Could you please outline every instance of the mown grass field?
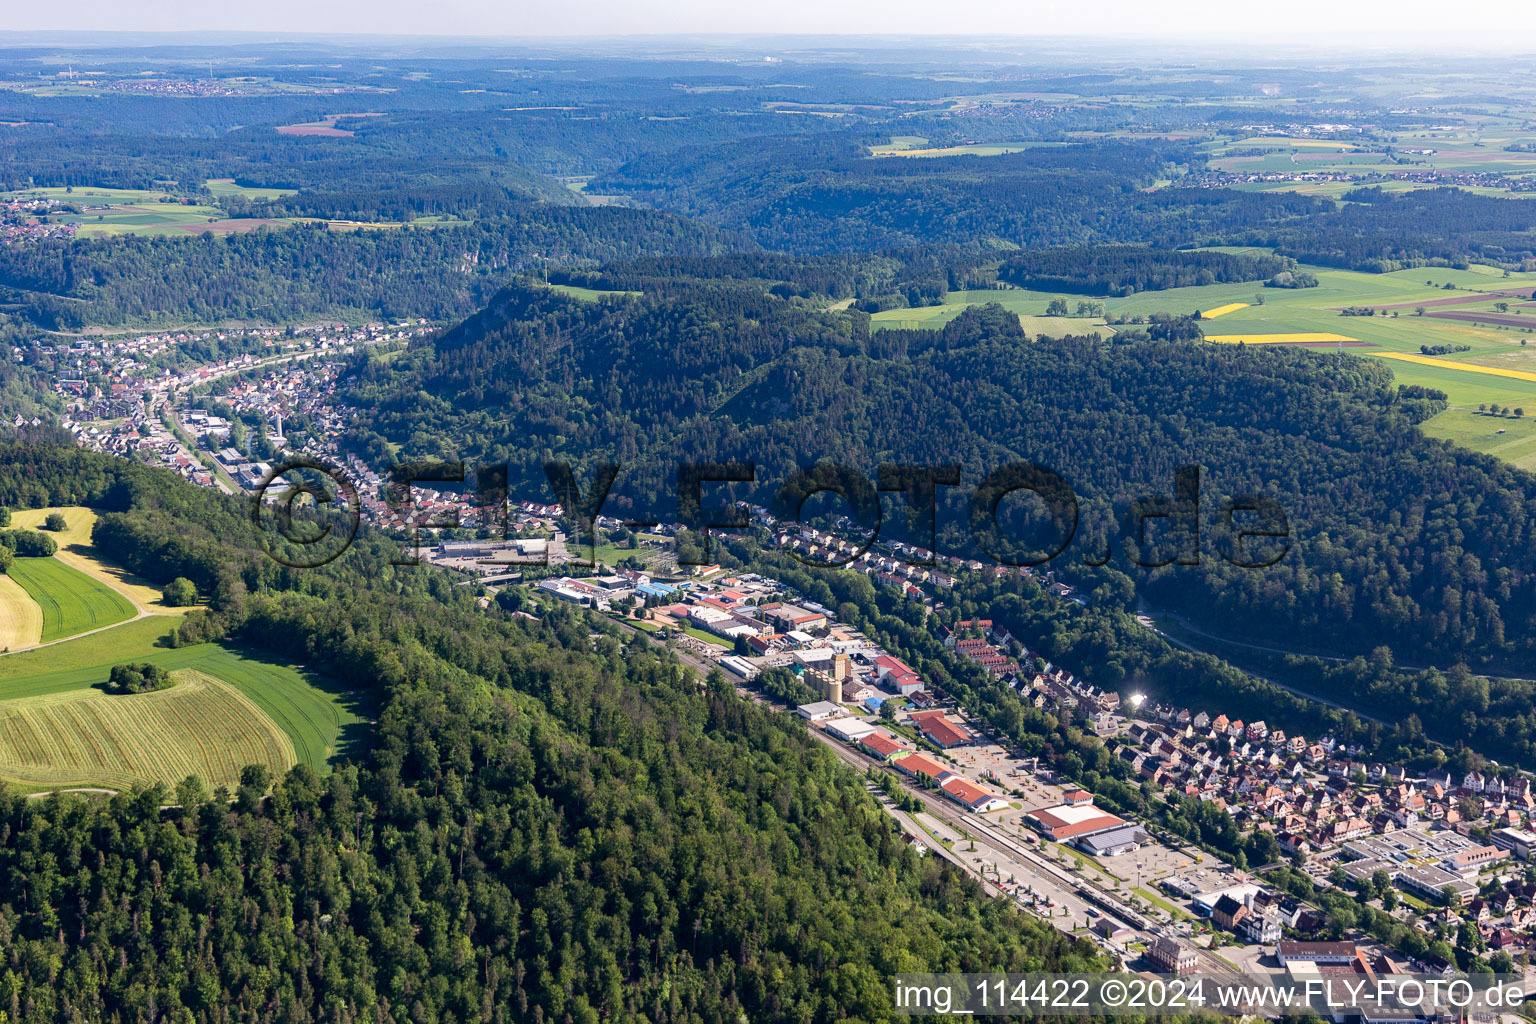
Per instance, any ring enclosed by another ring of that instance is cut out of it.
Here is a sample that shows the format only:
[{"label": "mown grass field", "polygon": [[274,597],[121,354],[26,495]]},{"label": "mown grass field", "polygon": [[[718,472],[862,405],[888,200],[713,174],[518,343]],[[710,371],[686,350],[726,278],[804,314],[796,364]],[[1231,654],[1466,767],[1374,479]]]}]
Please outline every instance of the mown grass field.
[{"label": "mown grass field", "polygon": [[186,667],[187,662],[176,659],[181,652],[194,649],[171,650],[167,637],[177,624],[175,620],[158,617],[143,617],[109,629],[45,648],[16,652],[0,657],[0,700],[39,695],[90,685],[97,680],[98,669],[127,661],[154,661],[168,668]]},{"label": "mown grass field", "polygon": [[97,517],[93,509],[77,506],[67,506],[60,508],[13,510],[13,526],[37,530],[51,512],[62,512],[68,527],[63,531],[50,533],[60,545],[56,558],[124,595],[140,609],[153,614],[183,614],[189,609],[166,606],[162,599],[162,588],[100,557],[91,543],[91,531]]},{"label": "mown grass field", "polygon": [[[81,238],[125,234],[145,234],[177,237],[204,233],[224,234],[249,231],[265,226],[287,227],[299,224],[325,224],[336,230],[400,227],[402,222],[365,222],[337,219],[294,217],[272,218],[244,217],[230,218],[223,207],[173,197],[168,193],[155,190],[76,186],[71,192],[62,187],[35,188],[0,193],[0,198],[51,199],[78,207],[78,212],[55,209],[44,217],[49,223],[78,225],[76,232]],[[292,190],[241,187],[229,179],[210,179],[206,184],[215,196],[240,195],[257,200],[287,195]],[[423,216],[410,222],[416,226],[453,226],[470,222],[450,216]]]},{"label": "mown grass field", "polygon": [[[872,328],[877,329],[937,329],[957,317],[967,306],[948,303],[939,306],[889,310],[872,315]],[[1115,328],[1108,326],[1102,317],[1053,317],[1020,313],[1019,318],[1021,328],[1027,336],[1061,337],[1071,335],[1090,335],[1094,333],[1107,337],[1115,333]],[[1006,293],[958,293],[1000,295]]]},{"label": "mown grass field", "polygon": [[26,590],[8,575],[0,574],[0,650],[6,651],[34,645],[40,642],[43,625],[42,609]]},{"label": "mown grass field", "polygon": [[170,785],[193,774],[209,785],[233,788],[244,765],[260,764],[279,774],[296,761],[294,746],[285,732],[247,696],[227,682],[193,669],[177,671],[173,687],[137,695],[114,694],[92,689],[70,691],[46,697],[0,703],[0,779],[25,787],[99,787],[120,789],[158,781]]},{"label": "mown grass field", "polygon": [[113,624],[137,616],[137,610],[131,602],[102,583],[54,558],[16,558],[8,573],[14,581],[24,588],[41,609],[42,625],[40,642],[46,643]]},{"label": "mown grass field", "polygon": [[224,223],[225,212],[221,207],[185,202],[159,190],[109,188],[93,186],[76,186],[71,189],[60,187],[33,188],[4,194],[5,198],[49,199],[78,207],[80,212],[65,212],[57,209],[46,216],[50,223],[76,223],[81,236],[135,233],[185,235]]},{"label": "mown grass field", "polygon": [[[197,730],[178,732],[162,724],[157,742],[145,746],[144,733],[110,727],[117,719],[103,708],[119,708],[136,697],[106,693],[101,688],[115,663],[152,662],[179,674],[188,672],[217,681],[218,687],[182,690],[182,697],[197,696],[196,706],[171,706],[163,715],[201,715],[202,726],[227,742],[236,717],[258,747],[235,747],[244,758],[256,751],[283,751],[279,772],[298,762],[324,773],[335,758],[360,756],[368,719],[366,706],[357,695],[344,693],[328,678],[259,652],[228,645],[203,644],[171,649],[164,640],[176,621],[162,617],[147,617],[53,646],[0,657],[0,723],[13,714],[61,705],[70,706],[71,720],[90,725],[92,736],[116,736],[122,749],[135,751],[135,781],[150,781],[151,768],[159,764],[153,779],[171,784],[185,777],[188,757],[210,766],[221,763],[198,747]],[[37,790],[67,786],[121,788],[126,770],[111,745],[99,745],[100,759],[89,763],[59,747],[51,760],[5,744],[0,724],[0,778]],[[17,724],[14,729],[41,728],[64,712],[52,712],[33,725]],[[230,722],[220,725],[208,717],[216,708]],[[80,700],[109,702],[76,707]],[[183,688],[179,685],[161,693],[170,696]],[[274,728],[282,739],[270,739]]]},{"label": "mown grass field", "polygon": [[870,147],[871,155],[875,157],[893,157],[926,158],[970,155],[979,156],[992,156],[1009,154],[1040,146],[1059,146],[1063,143],[1039,141],[1022,141],[1016,142],[966,144],[940,148],[928,148],[916,146],[900,146],[892,145]]}]

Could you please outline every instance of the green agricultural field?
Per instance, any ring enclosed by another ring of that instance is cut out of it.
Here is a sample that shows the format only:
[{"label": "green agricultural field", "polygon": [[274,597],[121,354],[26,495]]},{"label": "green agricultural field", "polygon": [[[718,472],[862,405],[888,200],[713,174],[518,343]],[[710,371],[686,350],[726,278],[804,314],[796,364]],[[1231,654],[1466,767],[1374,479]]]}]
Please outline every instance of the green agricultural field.
[{"label": "green agricultural field", "polygon": [[17,558],[10,569],[10,576],[27,591],[42,609],[43,619],[41,642],[45,643],[114,624],[136,616],[137,610],[130,601],[96,580],[54,558]]},{"label": "green agricultural field", "polygon": [[889,144],[870,147],[871,154],[881,155],[923,148],[927,146],[928,138],[921,136],[892,136]]},{"label": "green agricultural field", "polygon": [[13,526],[40,531],[47,516],[57,511],[65,517],[67,526],[64,531],[51,533],[59,546],[56,556],[62,562],[90,576],[126,597],[142,610],[152,614],[181,615],[190,609],[165,606],[162,597],[162,588],[100,557],[90,538],[96,518],[95,511],[81,506],[60,507],[19,510],[13,511]]},{"label": "green agricultural field", "polygon": [[0,700],[45,694],[89,684],[95,677],[92,670],[126,661],[155,661],[169,668],[186,667],[182,662],[160,658],[175,653],[169,646],[168,634],[180,623],[174,619],[156,616],[137,619],[115,627],[45,648],[23,651],[0,656]]},{"label": "green agricultural field", "polygon": [[0,194],[0,199],[50,199],[78,205],[156,203],[171,196],[169,192],[157,189],[126,189],[92,186],[51,186],[16,190]]},{"label": "green agricultural field", "polygon": [[1496,417],[1462,409],[1450,409],[1429,420],[1421,428],[1426,435],[1443,439],[1469,449],[1494,456],[1519,468],[1536,471],[1536,395],[1533,395],[1533,403],[1524,417],[1517,419],[1507,416]]},{"label": "green agricultural field", "polygon": [[[937,329],[951,321],[970,305],[966,301],[930,307],[890,310],[871,315],[873,329]],[[1103,318],[1055,317],[1018,313],[1021,327],[1029,337],[1042,335],[1053,337],[1098,333],[1106,337],[1114,333],[1114,328],[1108,326]],[[981,294],[1001,296],[1026,293],[989,292],[951,293],[966,296]],[[1035,303],[1043,314],[1045,303]],[[1003,302],[1006,307],[1012,308],[1008,302]]]},{"label": "green agricultural field", "polygon": [[43,620],[41,609],[29,593],[8,575],[0,574],[0,648],[7,651],[35,645],[40,642]]},{"label": "green agricultural field", "polygon": [[293,744],[275,722],[234,686],[194,669],[177,671],[171,688],[131,696],[90,689],[39,699],[0,702],[0,780],[26,788],[105,787],[120,789],[159,782],[169,786],[193,774],[211,786],[235,787],[243,766],[259,763],[276,774],[285,771],[296,759]]},{"label": "green agricultural field", "polygon": [[[281,735],[280,743],[291,755],[281,769],[302,762],[323,773],[334,759],[359,757],[368,720],[366,706],[358,695],[344,692],[325,677],[257,651],[209,643],[174,649],[164,644],[172,623],[161,617],[148,617],[48,648],[0,656],[0,720],[10,712],[89,698],[110,701],[126,699],[121,695],[106,694],[100,689],[115,663],[150,662],[177,673],[188,671],[209,677],[236,696],[218,693],[200,699],[227,708],[247,704],[257,712],[251,716],[251,729],[265,728],[268,721]],[[6,763],[4,745],[0,741],[0,776],[21,782],[19,765]],[[95,782],[116,788],[107,764]],[[39,789],[61,784],[57,779],[40,778],[33,781]],[[82,768],[62,763],[55,767],[79,773]],[[45,766],[30,761],[26,769],[35,773]],[[160,779],[174,784],[187,773]],[[172,759],[186,755],[182,752],[163,755]],[[73,777],[69,785],[87,785]]]},{"label": "green agricultural field", "polygon": [[1039,141],[1021,141],[1000,143],[979,143],[938,148],[881,146],[871,147],[871,154],[876,157],[893,157],[928,158],[970,155],[979,156],[992,156],[1020,152],[1033,147],[1063,145],[1063,143]]}]

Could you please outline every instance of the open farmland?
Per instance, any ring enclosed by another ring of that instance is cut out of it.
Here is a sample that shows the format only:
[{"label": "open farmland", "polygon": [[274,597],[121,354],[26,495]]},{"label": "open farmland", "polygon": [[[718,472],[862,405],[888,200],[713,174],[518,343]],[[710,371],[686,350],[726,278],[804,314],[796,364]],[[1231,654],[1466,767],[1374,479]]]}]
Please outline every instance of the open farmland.
[{"label": "open farmland", "polygon": [[210,785],[233,787],[243,766],[258,763],[279,774],[296,761],[293,745],[284,731],[250,699],[230,684],[191,668],[175,673],[175,686],[134,696],[82,689],[48,697],[0,702],[0,778],[23,787],[69,787],[100,786],[120,789],[157,782],[171,785],[192,774]]},{"label": "open farmland", "polygon": [[1432,311],[1425,314],[1428,318],[1502,326],[1509,326],[1536,334],[1536,316],[1515,315],[1474,311]]},{"label": "open farmland", "polygon": [[169,634],[176,624],[173,619],[145,616],[108,629],[43,648],[10,653],[0,657],[0,700],[49,693],[92,684],[103,677],[98,670],[125,661],[153,661],[168,668],[185,667],[185,662],[176,659],[177,650],[170,647]]},{"label": "open farmland", "polygon": [[174,235],[194,234],[206,230],[247,230],[259,225],[258,221],[225,221],[226,212],[220,207],[194,202],[160,191],[141,189],[121,189],[90,186],[77,186],[70,189],[59,187],[36,188],[0,194],[4,199],[34,199],[65,204],[75,209],[52,208],[45,218],[48,223],[77,225],[77,233],[83,237],[124,233]]},{"label": "open farmland", "polygon": [[[19,710],[92,699],[111,701],[134,699],[101,691],[114,663],[151,662],[178,674],[178,680],[187,672],[214,680],[234,697],[220,691],[214,696],[177,686],[160,693],[202,694],[198,702],[228,709],[250,706],[244,713],[255,730],[277,729],[286,758],[279,771],[300,762],[324,773],[335,758],[355,756],[367,724],[366,709],[326,678],[262,653],[227,645],[203,644],[171,649],[162,638],[171,624],[166,618],[146,617],[50,647],[0,656],[0,719]],[[67,781],[41,773],[49,763],[15,760],[16,752],[0,741],[0,777],[42,788],[69,785],[97,785],[116,789],[124,781],[112,773],[118,770],[103,760],[100,774],[92,775],[62,759],[52,766],[71,775]],[[153,755],[170,763],[200,753],[168,732],[162,739],[177,750]],[[161,781],[178,781],[185,773]]]},{"label": "open farmland", "polygon": [[1269,344],[1286,345],[1340,343],[1355,345],[1366,344],[1353,337],[1325,332],[1298,332],[1298,333],[1206,335],[1206,340],[1214,343],[1229,344]]},{"label": "open farmland", "polygon": [[26,590],[41,608],[42,618],[41,642],[45,643],[104,627],[136,616],[139,612],[130,601],[98,581],[54,558],[17,558],[10,569],[10,576]]},{"label": "open farmland", "polygon": [[104,584],[130,600],[139,610],[152,614],[181,615],[189,609],[168,606],[163,601],[162,588],[102,558],[91,543],[91,531],[97,516],[93,510],[80,506],[66,506],[61,508],[19,510],[13,511],[13,524],[20,528],[39,530],[46,516],[52,512],[60,512],[66,519],[66,530],[51,534],[59,544],[57,559]]},{"label": "open farmland", "polygon": [[234,196],[252,200],[269,200],[292,194],[294,190],[290,189],[263,187],[241,186],[230,178],[210,179],[203,184],[215,197]]},{"label": "open farmland", "polygon": [[893,146],[883,146],[871,147],[871,155],[878,157],[900,157],[923,158],[965,156],[994,156],[1020,152],[1033,147],[1063,144],[1054,142],[1024,141],[1019,142],[965,144],[940,148],[897,148]]},{"label": "open farmland", "polygon": [[1429,366],[1527,381],[1536,381],[1536,372],[1505,369],[1406,353],[1380,353],[1382,358],[1405,361]]},{"label": "open farmland", "polygon": [[0,574],[0,648],[7,651],[40,643],[43,626],[43,616],[41,607],[22,586],[8,575]]}]

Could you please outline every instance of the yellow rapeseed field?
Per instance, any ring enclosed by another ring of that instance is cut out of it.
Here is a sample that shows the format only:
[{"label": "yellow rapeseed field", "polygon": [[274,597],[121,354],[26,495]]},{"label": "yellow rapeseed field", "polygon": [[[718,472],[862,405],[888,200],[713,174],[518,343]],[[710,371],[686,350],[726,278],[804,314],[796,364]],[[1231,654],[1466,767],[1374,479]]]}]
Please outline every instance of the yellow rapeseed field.
[{"label": "yellow rapeseed field", "polygon": [[1506,369],[1407,353],[1378,352],[1374,354],[1382,358],[1395,359],[1413,363],[1514,379],[1529,381],[1536,381],[1536,373],[1527,371]]}]

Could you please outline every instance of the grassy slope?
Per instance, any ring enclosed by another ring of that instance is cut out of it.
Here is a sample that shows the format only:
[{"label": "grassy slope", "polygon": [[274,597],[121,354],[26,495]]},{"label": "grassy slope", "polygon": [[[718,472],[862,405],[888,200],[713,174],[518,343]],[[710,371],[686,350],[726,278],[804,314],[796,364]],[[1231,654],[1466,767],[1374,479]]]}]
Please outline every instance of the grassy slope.
[{"label": "grassy slope", "polygon": [[106,680],[112,665],[125,662],[152,662],[171,670],[194,669],[230,684],[276,723],[290,740],[297,760],[323,772],[332,757],[356,757],[362,751],[357,747],[368,720],[355,695],[340,692],[327,678],[254,651],[223,645],[206,644],[174,649],[160,645],[173,623],[163,618],[149,617],[45,649],[21,652],[0,658],[0,713],[13,701],[27,701],[87,691]]},{"label": "grassy slope", "polygon": [[1518,419],[1480,415],[1470,410],[1452,409],[1430,420],[1423,428],[1425,434],[1451,441],[1466,448],[1492,455],[1525,470],[1536,471],[1536,419],[1531,418],[1536,409],[1527,410],[1526,418]]},{"label": "grassy slope", "polygon": [[91,545],[91,531],[97,517],[93,510],[78,506],[67,506],[62,508],[21,510],[13,511],[13,526],[37,530],[51,512],[59,511],[66,517],[67,529],[51,534],[59,544],[57,558],[81,572],[98,580],[126,597],[140,609],[153,614],[183,614],[189,609],[166,606],[162,599],[162,588],[101,558]]},{"label": "grassy slope", "polygon": [[203,672],[189,669],[178,672],[173,687],[152,693],[127,695],[87,689],[0,704],[0,778],[25,788],[99,786],[117,788],[160,782],[170,786],[192,774],[211,786],[234,787],[244,766],[258,763],[280,773],[296,761],[294,745],[282,728],[237,687]]},{"label": "grassy slope", "polygon": [[43,618],[40,606],[22,586],[7,575],[0,575],[0,649],[7,650],[35,645],[40,641],[43,625]]},{"label": "grassy slope", "polygon": [[45,643],[116,623],[136,616],[138,610],[127,599],[96,580],[54,558],[17,558],[10,569],[10,576],[29,593],[42,609],[43,623],[40,641]]}]

